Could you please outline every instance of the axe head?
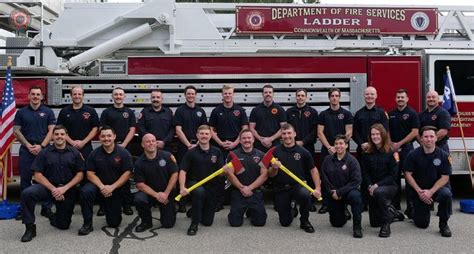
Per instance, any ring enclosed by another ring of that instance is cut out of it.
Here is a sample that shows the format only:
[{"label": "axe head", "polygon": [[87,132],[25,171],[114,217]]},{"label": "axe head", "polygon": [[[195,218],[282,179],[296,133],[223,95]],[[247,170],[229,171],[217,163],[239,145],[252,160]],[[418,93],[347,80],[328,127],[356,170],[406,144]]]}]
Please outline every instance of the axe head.
[{"label": "axe head", "polygon": [[241,163],[237,155],[231,151],[230,150],[229,154],[231,158],[230,164],[231,163],[234,170],[234,174],[238,175],[239,174],[243,173],[245,170],[245,169]]},{"label": "axe head", "polygon": [[260,166],[262,167],[269,168],[271,161],[273,157],[273,153],[275,149],[275,147],[273,147],[269,149],[260,162]]}]

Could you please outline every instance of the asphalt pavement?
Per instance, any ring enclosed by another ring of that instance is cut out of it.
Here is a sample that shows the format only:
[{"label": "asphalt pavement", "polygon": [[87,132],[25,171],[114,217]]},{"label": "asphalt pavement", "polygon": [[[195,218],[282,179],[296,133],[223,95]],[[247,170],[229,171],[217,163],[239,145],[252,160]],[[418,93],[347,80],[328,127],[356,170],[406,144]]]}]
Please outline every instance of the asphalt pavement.
[{"label": "asphalt pavement", "polygon": [[433,212],[430,226],[426,229],[417,229],[410,220],[392,223],[392,237],[382,238],[377,237],[379,229],[369,227],[367,212],[363,213],[363,228],[364,238],[356,239],[352,237],[352,221],[342,228],[331,228],[328,214],[310,213],[310,220],[317,232],[310,235],[299,228],[299,220],[295,219],[291,226],[284,228],[279,225],[278,216],[271,204],[267,205],[268,220],[266,226],[258,228],[251,226],[247,219],[240,228],[231,228],[227,222],[228,206],[217,214],[214,223],[211,227],[200,226],[196,236],[187,236],[186,232],[191,220],[179,212],[175,227],[171,229],[160,228],[159,209],[153,209],[154,228],[142,233],[135,233],[133,228],[141,222],[136,214],[124,217],[120,228],[116,229],[105,227],[105,217],[94,217],[94,231],[87,236],[78,236],[77,232],[82,224],[82,217],[80,213],[80,207],[76,206],[72,224],[69,230],[60,231],[50,226],[47,219],[39,215],[40,206],[36,207],[38,236],[28,243],[21,243],[20,239],[24,231],[24,227],[19,220],[0,220],[0,253],[153,253],[311,253],[474,253],[474,215],[461,213],[459,209],[459,200],[454,200],[453,205],[453,215],[449,222],[453,235],[450,239],[441,237],[438,231],[438,219]]}]

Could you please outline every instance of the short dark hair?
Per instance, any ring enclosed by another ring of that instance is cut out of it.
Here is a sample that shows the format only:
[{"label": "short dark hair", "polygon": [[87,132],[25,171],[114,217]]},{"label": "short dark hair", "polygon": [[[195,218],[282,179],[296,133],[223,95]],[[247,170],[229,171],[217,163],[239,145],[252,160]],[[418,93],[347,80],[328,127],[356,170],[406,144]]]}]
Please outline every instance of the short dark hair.
[{"label": "short dark hair", "polygon": [[300,92],[304,92],[305,95],[307,95],[307,90],[303,88],[299,89],[297,89],[295,93],[296,95]]},{"label": "short dark hair", "polygon": [[41,92],[42,93],[43,92],[43,88],[42,88],[39,86],[33,86],[29,88],[29,93],[33,90],[39,89]]},{"label": "short dark hair", "polygon": [[56,125],[53,129],[53,133],[57,130],[64,130],[67,135],[68,132],[65,126],[61,125]]},{"label": "short dark hair", "polygon": [[348,142],[346,136],[343,134],[339,134],[335,136],[335,141],[342,140],[344,141],[344,143],[348,144]]},{"label": "short dark hair", "polygon": [[106,125],[105,125],[101,127],[99,131],[100,134],[101,132],[107,130],[111,130],[113,134],[116,134],[115,130],[110,126]]},{"label": "short dark hair", "polygon": [[186,94],[187,90],[191,89],[195,91],[196,94],[197,92],[197,88],[196,87],[192,85],[187,85],[189,86],[186,86],[184,90],[184,94]]},{"label": "short dark hair", "polygon": [[435,133],[439,130],[434,126],[429,125],[422,127],[419,132],[419,135],[422,136],[425,131],[429,131],[431,130],[435,132]]},{"label": "short dark hair", "polygon": [[269,88],[273,90],[271,91],[274,91],[274,87],[273,86],[269,84],[265,84],[262,89],[262,93],[265,88]]},{"label": "short dark hair", "polygon": [[328,92],[328,98],[330,98],[333,92],[338,92],[339,96],[341,95],[341,92],[339,88],[330,88]]},{"label": "short dark hair", "polygon": [[408,95],[407,90],[403,88],[399,89],[396,91],[397,94],[402,93],[404,93]]}]

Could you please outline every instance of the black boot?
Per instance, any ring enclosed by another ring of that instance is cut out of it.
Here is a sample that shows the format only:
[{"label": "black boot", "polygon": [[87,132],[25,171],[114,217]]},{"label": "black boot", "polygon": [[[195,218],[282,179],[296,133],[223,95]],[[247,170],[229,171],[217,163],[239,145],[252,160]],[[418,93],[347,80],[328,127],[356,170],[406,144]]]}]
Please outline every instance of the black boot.
[{"label": "black boot", "polygon": [[187,234],[191,236],[197,235],[196,234],[198,230],[198,224],[196,224],[192,223],[188,229]]},{"label": "black boot", "polygon": [[323,204],[319,210],[318,213],[320,214],[324,214],[328,212],[328,208],[327,205]]},{"label": "black boot", "polygon": [[451,237],[452,235],[452,233],[448,225],[447,221],[440,221],[439,223],[439,227],[441,235],[444,237]]},{"label": "black boot", "polygon": [[381,228],[379,232],[379,237],[383,237],[384,238],[389,237],[391,233],[390,224],[391,223],[384,223]]},{"label": "black boot", "polygon": [[404,213],[409,219],[413,219],[414,214],[413,216],[414,211],[413,206],[413,202],[408,201],[407,203],[407,207]]},{"label": "black boot", "polygon": [[361,225],[361,221],[359,220],[354,219],[353,222],[353,237],[356,238],[362,238],[363,236]]},{"label": "black boot", "polygon": [[53,217],[53,213],[51,209],[51,208],[42,208],[40,214],[42,216],[49,219],[52,215]]},{"label": "black boot", "polygon": [[99,210],[97,211],[97,215],[98,217],[105,216],[105,212],[104,208],[102,204],[99,204]]},{"label": "black boot", "polygon": [[78,234],[78,235],[85,236],[83,235],[88,235],[89,233],[93,231],[93,227],[92,222],[84,222],[83,226],[79,229]]},{"label": "black boot", "polygon": [[36,235],[36,225],[34,224],[27,224],[25,225],[26,229],[25,232],[21,238],[21,242],[28,242],[32,240]]}]

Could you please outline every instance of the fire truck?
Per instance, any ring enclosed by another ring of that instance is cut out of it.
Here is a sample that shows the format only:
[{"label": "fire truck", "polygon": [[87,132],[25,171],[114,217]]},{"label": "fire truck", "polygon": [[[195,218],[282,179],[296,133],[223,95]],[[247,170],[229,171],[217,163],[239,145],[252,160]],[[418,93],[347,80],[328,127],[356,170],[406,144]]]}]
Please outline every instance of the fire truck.
[{"label": "fire truck", "polygon": [[[275,101],[287,108],[295,103],[295,90],[302,87],[308,90],[309,103],[320,112],[328,107],[327,91],[334,86],[342,90],[342,106],[354,113],[364,105],[363,92],[366,86],[375,86],[378,91],[377,104],[383,107],[387,112],[395,108],[395,91],[404,87],[409,93],[409,104],[418,111],[425,109],[424,95],[430,89],[435,89],[442,97],[444,85],[443,76],[450,67],[469,158],[466,157],[457,117],[452,117],[449,145],[452,152],[454,174],[468,175],[468,164],[473,162],[474,139],[474,6],[385,6],[302,4],[176,3],[172,0],[154,0],[141,3],[70,3],[53,23],[41,25],[40,32],[33,39],[11,38],[11,45],[16,46],[12,70],[17,106],[27,105],[28,88],[34,85],[42,86],[46,94],[46,102],[57,114],[60,109],[71,102],[69,91],[73,86],[82,86],[85,91],[85,103],[94,106],[99,114],[112,104],[111,90],[116,87],[125,88],[127,95],[125,103],[137,112],[150,102],[149,94],[152,89],[161,89],[164,93],[164,103],[174,111],[184,101],[183,88],[191,83],[198,88],[198,102],[208,113],[220,102],[222,84],[230,84],[236,88],[235,101],[250,113],[251,108],[261,102],[261,87],[268,82],[275,87]],[[12,149],[17,157],[18,143]],[[316,151],[321,147],[318,141]]]}]

